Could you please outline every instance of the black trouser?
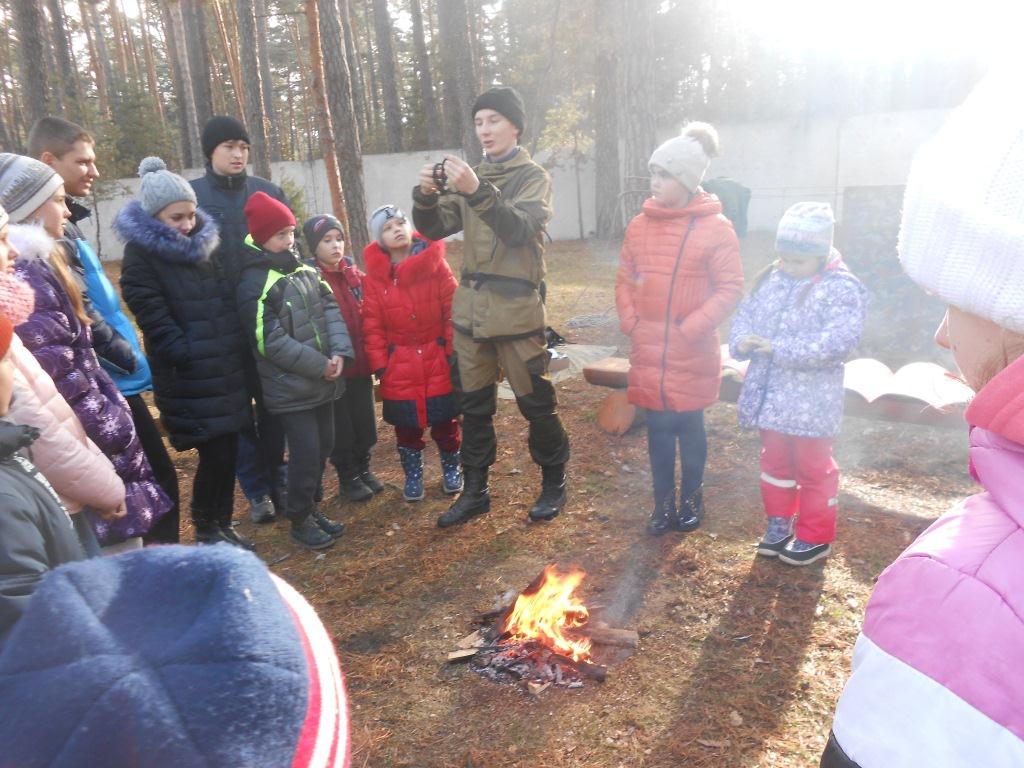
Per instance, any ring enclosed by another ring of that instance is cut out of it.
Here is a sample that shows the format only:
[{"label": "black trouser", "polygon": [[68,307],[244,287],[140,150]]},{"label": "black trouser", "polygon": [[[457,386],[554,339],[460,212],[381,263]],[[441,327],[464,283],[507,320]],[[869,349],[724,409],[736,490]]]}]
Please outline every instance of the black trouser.
[{"label": "black trouser", "polygon": [[333,403],[334,429],[334,448],[329,458],[340,479],[349,480],[368,469],[370,450],[377,442],[376,416],[373,395],[373,383],[370,377],[345,379],[345,393]]},{"label": "black trouser", "polygon": [[294,525],[303,522],[313,510],[316,491],[321,479],[325,464],[333,449],[334,435],[333,401],[308,410],[279,414],[288,441],[288,517]]},{"label": "black trouser", "polygon": [[161,434],[141,394],[126,397],[140,444],[153,472],[156,482],[173,502],[171,509],[155,523],[143,538],[145,544],[178,543],[180,539],[180,527],[179,488],[176,470],[168,453]]},{"label": "black trouser", "polygon": [[199,460],[193,483],[191,510],[193,521],[198,524],[209,524],[230,525],[233,509],[238,433],[230,433],[212,439],[196,446]]},{"label": "black trouser", "polygon": [[707,455],[707,443],[703,410],[678,412],[649,410],[647,414],[648,444],[655,502],[675,496],[675,482],[676,446],[678,441],[682,470],[680,496],[682,500],[691,497],[702,484]]},{"label": "black trouser", "polygon": [[250,353],[245,353],[243,363],[247,392],[256,405],[250,407],[239,436],[238,444],[239,448],[236,469],[240,487],[250,501],[270,495],[276,502],[278,489],[285,481],[284,455],[285,451],[285,435],[279,417],[269,413],[263,405],[262,389],[255,361]]},{"label": "black trouser", "polygon": [[[518,408],[529,424],[528,446],[532,460],[541,467],[563,465],[568,461],[570,452],[568,438],[557,412],[557,400],[555,390],[550,380],[544,376],[532,375],[533,390],[530,394],[515,398]],[[461,454],[463,466],[482,468],[490,467],[496,460],[496,435],[492,420],[497,408],[497,385],[491,385],[474,391],[457,392],[459,406],[463,416]]]}]

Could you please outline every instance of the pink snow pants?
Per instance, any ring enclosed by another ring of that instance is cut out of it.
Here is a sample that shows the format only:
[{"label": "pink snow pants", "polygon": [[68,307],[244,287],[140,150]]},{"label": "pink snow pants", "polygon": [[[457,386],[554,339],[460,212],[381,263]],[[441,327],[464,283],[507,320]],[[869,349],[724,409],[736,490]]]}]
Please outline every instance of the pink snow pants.
[{"label": "pink snow pants", "polygon": [[791,436],[768,430],[761,430],[762,449],[760,458],[762,498],[767,516],[790,517],[798,515],[795,530],[796,537],[805,543],[816,544],[830,543],[835,540],[839,469],[832,455],[833,439]]}]

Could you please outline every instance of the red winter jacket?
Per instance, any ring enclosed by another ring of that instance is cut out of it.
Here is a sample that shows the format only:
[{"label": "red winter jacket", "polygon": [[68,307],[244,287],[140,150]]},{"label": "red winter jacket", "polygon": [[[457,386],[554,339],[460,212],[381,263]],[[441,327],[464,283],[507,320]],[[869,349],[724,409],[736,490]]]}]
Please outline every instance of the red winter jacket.
[{"label": "red winter jacket", "polygon": [[363,327],[365,346],[371,370],[384,370],[380,388],[384,420],[396,426],[419,427],[447,422],[457,415],[448,360],[452,353],[451,299],[458,283],[445,259],[443,241],[428,241],[414,233],[413,254],[397,265],[392,265],[389,255],[374,241],[364,251],[366,274],[364,282]]},{"label": "red winter jacket", "polygon": [[329,270],[315,260],[309,261],[310,265],[315,266],[323,278],[331,287],[346,325],[355,354],[354,360],[344,368],[343,376],[347,378],[362,378],[369,377],[373,371],[369,364],[365,348],[361,309],[362,303],[364,275],[349,257],[344,257],[336,269]]},{"label": "red winter jacket", "polygon": [[720,383],[721,361],[718,327],[742,298],[743,276],[738,240],[717,198],[699,189],[689,204],[681,209],[666,208],[652,198],[645,201],[642,212],[631,221],[625,234],[616,284],[616,302],[622,330],[631,338],[628,396],[630,403],[653,410],[689,411],[705,408],[716,401]]}]

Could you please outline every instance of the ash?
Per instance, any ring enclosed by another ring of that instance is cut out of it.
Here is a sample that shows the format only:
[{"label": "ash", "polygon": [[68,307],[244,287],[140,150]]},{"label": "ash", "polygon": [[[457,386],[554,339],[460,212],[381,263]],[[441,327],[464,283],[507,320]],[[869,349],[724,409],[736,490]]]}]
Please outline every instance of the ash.
[{"label": "ash", "polygon": [[572,660],[558,654],[536,642],[498,645],[483,649],[472,658],[470,666],[475,672],[495,682],[514,684],[533,683],[541,685],[546,683],[567,688],[579,688],[583,686],[583,678]]}]

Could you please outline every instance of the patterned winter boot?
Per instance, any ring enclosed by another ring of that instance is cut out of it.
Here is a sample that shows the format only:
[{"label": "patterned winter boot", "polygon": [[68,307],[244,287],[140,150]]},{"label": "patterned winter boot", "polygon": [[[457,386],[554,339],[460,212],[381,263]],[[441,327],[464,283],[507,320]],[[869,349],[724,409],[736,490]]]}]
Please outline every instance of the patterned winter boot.
[{"label": "patterned winter boot", "polygon": [[424,499],[423,466],[422,451],[399,446],[398,450],[405,475],[405,481],[403,493],[404,499],[409,502],[418,501]]},{"label": "patterned winter boot", "polygon": [[463,479],[460,452],[456,451],[451,453],[440,451],[440,458],[443,475],[443,491],[447,494],[455,494],[461,492],[463,488]]}]

